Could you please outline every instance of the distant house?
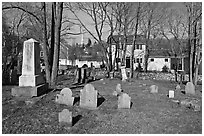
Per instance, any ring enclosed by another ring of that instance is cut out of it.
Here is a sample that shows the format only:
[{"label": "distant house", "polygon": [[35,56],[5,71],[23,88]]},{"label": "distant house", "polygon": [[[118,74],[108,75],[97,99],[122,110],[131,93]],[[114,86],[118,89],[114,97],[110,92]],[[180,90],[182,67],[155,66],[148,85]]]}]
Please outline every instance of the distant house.
[{"label": "distant house", "polygon": [[[139,63],[143,66],[144,62],[144,58],[146,47],[145,42],[143,37],[145,36],[141,35],[138,35],[137,37],[137,41],[135,46],[134,55],[134,68],[135,70]],[[119,36],[120,35],[114,35],[114,36],[109,38],[111,42],[112,61],[112,62],[113,66],[114,61],[113,60],[116,58],[115,64],[118,60],[119,62],[122,61],[118,58],[121,58],[122,54],[122,46],[124,43],[124,37],[123,35]],[[127,45],[125,57],[125,64],[126,68],[130,68],[131,62],[131,54],[133,46],[133,35],[128,35],[126,41],[126,45]],[[116,49],[119,52],[117,53],[116,54]]]},{"label": "distant house", "polygon": [[179,55],[177,54],[178,55],[173,54],[171,50],[165,49],[151,49],[149,52],[148,67],[147,69],[151,71],[162,71],[162,69],[165,65],[169,70],[172,70],[177,69],[179,71],[188,71],[189,65],[189,60],[187,52]]},{"label": "distant house", "polygon": [[[96,57],[88,53],[91,49],[91,48],[90,46],[89,50],[82,49],[82,54],[81,52],[80,56],[76,56],[76,59],[70,60],[68,57],[68,53],[70,53],[68,47],[62,46],[61,45],[60,51],[59,62],[59,66],[61,67],[69,65],[81,67],[85,64],[89,67],[91,67],[91,65],[95,66],[96,68],[100,68],[100,66],[102,63],[102,59],[100,57]],[[79,48],[83,48],[82,46]]]},{"label": "distant house", "polygon": [[[187,74],[189,70],[189,61],[188,50],[185,50],[183,52],[182,54],[179,54],[180,49],[176,49],[178,48],[182,48],[178,46],[173,49],[177,52],[173,53],[170,45],[167,40],[161,39],[157,39],[156,43],[158,44],[154,45],[152,43],[156,42],[154,41],[149,42],[151,43],[149,53],[148,66],[147,70],[152,71],[161,71],[164,66],[168,67],[169,70],[172,70],[176,68],[180,71],[185,71]],[[143,69],[144,67],[144,63],[145,65],[144,58],[146,50],[146,45],[145,40],[143,35],[138,35],[137,38],[134,53],[134,70],[138,67],[139,62],[141,66]],[[115,55],[117,55],[115,59],[120,61],[119,57],[120,59],[122,55],[122,48],[124,36],[115,35],[109,39],[111,39],[111,41],[112,61],[112,65],[114,62]],[[133,35],[128,35],[126,43],[127,45],[125,57],[125,64],[126,68],[130,68],[130,61],[131,54],[133,47]],[[184,50],[185,48],[186,43],[186,40],[180,40],[184,43],[181,44],[184,46]],[[118,49],[118,53],[116,53],[116,46]],[[117,62],[116,60],[115,63]]]}]

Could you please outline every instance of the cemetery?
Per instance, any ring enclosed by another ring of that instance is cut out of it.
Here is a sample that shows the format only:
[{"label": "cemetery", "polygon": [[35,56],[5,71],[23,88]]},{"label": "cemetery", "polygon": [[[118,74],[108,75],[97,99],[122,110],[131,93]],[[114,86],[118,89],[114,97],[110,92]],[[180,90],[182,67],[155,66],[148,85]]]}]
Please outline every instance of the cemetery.
[{"label": "cemetery", "polygon": [[[38,89],[38,83],[41,86],[45,86],[42,78],[37,78],[39,73],[37,69],[39,65],[38,61],[32,58],[39,59],[33,56],[32,52],[26,51],[23,57],[22,76],[19,77],[19,86],[3,86],[2,95],[2,132],[5,134],[9,133],[12,134],[32,133],[39,134],[85,134],[89,133],[92,134],[113,134],[130,133],[135,134],[140,133],[169,133],[201,133],[202,129],[202,89],[200,85],[194,86],[190,81],[186,84],[178,84],[178,82],[171,82],[168,80],[149,80],[136,78],[132,79],[128,79],[126,71],[121,67],[121,78],[116,77],[107,78],[105,73],[102,77],[101,73],[95,75],[96,79],[95,80],[85,81],[86,76],[84,68],[76,69],[74,77],[76,78],[72,79],[73,75],[69,78],[65,79],[61,78],[62,82],[56,86],[56,88],[50,90],[46,87]],[[37,44],[35,40],[32,39],[24,42],[24,49],[27,50],[27,42],[29,49],[34,50]],[[31,63],[30,57],[36,63]],[[69,76],[68,74],[60,76]]]},{"label": "cemetery", "polygon": [[196,2],[171,3],[137,2],[66,2],[35,2],[31,4],[26,2],[2,2],[2,9],[2,94],[2,134],[202,134],[202,44],[201,31],[202,3]]}]

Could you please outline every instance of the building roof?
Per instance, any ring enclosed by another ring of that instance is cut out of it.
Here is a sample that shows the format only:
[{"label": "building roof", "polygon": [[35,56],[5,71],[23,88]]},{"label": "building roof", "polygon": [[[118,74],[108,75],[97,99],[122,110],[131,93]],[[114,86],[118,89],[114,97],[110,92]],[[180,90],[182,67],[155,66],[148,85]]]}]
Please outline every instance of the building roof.
[{"label": "building roof", "polygon": [[184,57],[188,57],[188,52],[186,51],[182,54],[180,54],[176,53],[171,50],[167,49],[150,49],[149,52],[149,57],[152,58],[173,58],[178,57],[176,58]]},{"label": "building roof", "polygon": [[[111,42],[113,44],[118,44],[119,42],[120,41],[123,45],[124,41],[124,35],[119,35],[121,36],[117,35],[112,35],[114,36],[107,38],[109,39],[108,42]],[[144,35],[137,35],[137,44],[145,44],[145,42]],[[127,43],[128,45],[132,45],[133,43],[134,35],[128,35],[127,38]]]}]

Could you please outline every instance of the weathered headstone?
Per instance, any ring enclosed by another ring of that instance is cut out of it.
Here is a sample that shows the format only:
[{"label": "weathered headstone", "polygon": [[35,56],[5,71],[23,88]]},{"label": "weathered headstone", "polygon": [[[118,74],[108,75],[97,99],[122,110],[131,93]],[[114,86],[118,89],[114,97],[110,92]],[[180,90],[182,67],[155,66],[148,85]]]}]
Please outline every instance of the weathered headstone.
[{"label": "weathered headstone", "polygon": [[116,96],[118,96],[121,92],[122,94],[122,89],[121,84],[118,83],[116,86],[116,90],[114,92],[113,90],[113,95]]},{"label": "weathered headstone", "polygon": [[45,83],[43,76],[41,75],[40,60],[40,47],[39,43],[35,40],[34,39],[30,39],[24,42],[23,51],[22,73],[22,74],[19,78],[19,87],[16,87],[12,88],[12,90],[11,94],[14,96],[30,96],[28,97],[36,96],[40,95],[47,91],[48,85],[43,83]]},{"label": "weathered headstone", "polygon": [[121,66],[122,79],[122,81],[125,81],[129,78],[127,78],[125,66]]},{"label": "weathered headstone", "polygon": [[128,108],[129,110],[131,103],[131,97],[129,97],[129,95],[125,93],[121,93],[123,94],[119,95],[118,100],[118,107],[119,109]]},{"label": "weathered headstone", "polygon": [[79,83],[80,75],[78,67],[76,70],[75,68],[74,75],[75,75],[74,84],[75,84]]},{"label": "weathered headstone", "polygon": [[180,85],[177,85],[176,88],[177,91],[181,89]]},{"label": "weathered headstone", "polygon": [[86,84],[82,90],[80,92],[80,107],[86,108],[93,109],[97,108],[97,90],[95,90],[94,86],[91,84]]},{"label": "weathered headstone", "polygon": [[158,86],[154,85],[151,85],[150,88],[150,93],[158,93]]},{"label": "weathered headstone", "polygon": [[185,87],[185,93],[187,94],[191,94],[195,95],[195,87],[193,83],[192,82],[188,82]]},{"label": "weathered headstone", "polygon": [[84,83],[84,81],[85,75],[84,77],[85,73],[83,72],[85,72],[84,68],[81,68],[81,79],[80,83]]},{"label": "weathered headstone", "polygon": [[70,111],[67,109],[63,109],[63,111],[58,114],[59,119],[58,117],[59,121],[59,123],[65,123],[69,125],[70,126],[72,126],[72,112],[68,112]]},{"label": "weathered headstone", "polygon": [[66,104],[64,105],[72,106],[73,105],[74,97],[72,97],[72,93],[71,89],[67,88],[65,88],[61,90],[60,94],[57,94],[55,101],[56,102],[60,104]]},{"label": "weathered headstone", "polygon": [[169,90],[169,98],[174,98],[174,91],[173,90]]}]

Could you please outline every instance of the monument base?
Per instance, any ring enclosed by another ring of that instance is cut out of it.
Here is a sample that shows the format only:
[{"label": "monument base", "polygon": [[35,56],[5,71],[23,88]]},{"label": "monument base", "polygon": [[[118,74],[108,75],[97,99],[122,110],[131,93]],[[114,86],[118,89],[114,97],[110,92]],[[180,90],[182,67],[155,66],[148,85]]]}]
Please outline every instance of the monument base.
[{"label": "monument base", "polygon": [[19,78],[19,86],[36,86],[40,84],[44,83],[44,79],[43,76],[39,75],[21,75]]},{"label": "monument base", "polygon": [[46,83],[47,84],[43,84],[36,86],[20,86],[12,88],[11,93],[12,96],[16,96],[21,97],[19,96],[28,97],[39,96],[47,92],[48,88],[48,84]]}]

